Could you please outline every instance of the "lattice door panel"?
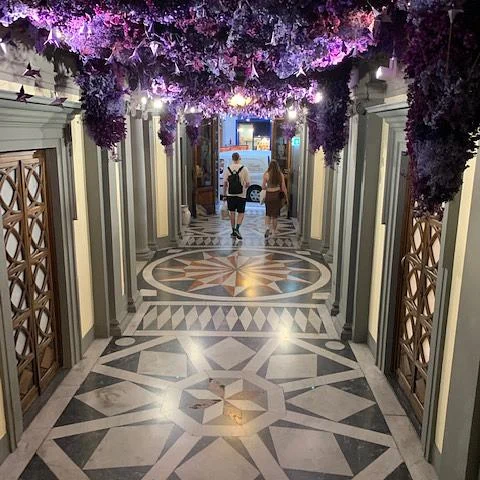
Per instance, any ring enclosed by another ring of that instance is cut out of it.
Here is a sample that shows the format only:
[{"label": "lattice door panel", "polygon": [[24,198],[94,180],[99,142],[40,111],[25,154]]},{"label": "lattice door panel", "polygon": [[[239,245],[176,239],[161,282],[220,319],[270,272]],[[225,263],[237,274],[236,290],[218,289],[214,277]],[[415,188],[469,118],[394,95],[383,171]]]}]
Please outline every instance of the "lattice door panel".
[{"label": "lattice door panel", "polygon": [[438,218],[430,217],[416,218],[413,214],[413,208],[408,213],[406,229],[406,254],[403,259],[403,285],[397,325],[397,342],[396,373],[400,385],[407,395],[417,416],[421,421],[423,414],[428,368],[430,357],[430,343],[434,310],[436,288],[441,241],[441,222]]},{"label": "lattice door panel", "polygon": [[22,406],[25,411],[53,378],[59,367],[58,345],[59,341],[56,328],[52,271],[52,254],[50,246],[45,158],[41,152],[0,155],[0,211],[3,216],[3,230],[10,290],[13,328]]}]

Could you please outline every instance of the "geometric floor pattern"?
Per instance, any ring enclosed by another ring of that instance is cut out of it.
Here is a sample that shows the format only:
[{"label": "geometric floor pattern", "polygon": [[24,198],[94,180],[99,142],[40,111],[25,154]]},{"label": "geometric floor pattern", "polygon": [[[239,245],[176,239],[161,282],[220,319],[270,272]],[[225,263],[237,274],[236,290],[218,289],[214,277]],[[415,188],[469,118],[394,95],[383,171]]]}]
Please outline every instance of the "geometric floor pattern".
[{"label": "geometric floor pattern", "polygon": [[145,301],[135,318],[133,324],[137,330],[149,331],[180,330],[221,331],[280,332],[286,329],[290,332],[324,334],[333,331],[333,325],[326,309],[323,305],[309,304],[299,306],[265,305],[253,306],[220,304],[206,305],[189,302],[179,302],[172,304],[173,302]]},{"label": "geometric floor pattern", "polygon": [[[339,340],[324,304],[324,294],[329,288],[330,275],[322,258],[314,253],[238,244],[225,247],[179,248],[161,252],[140,273],[138,279],[145,300],[122,337],[112,339],[71,399],[20,478],[24,480],[162,480],[343,480],[410,480],[410,475],[366,379],[349,345]],[[189,233],[194,240],[218,232],[220,220],[215,220],[198,233]],[[174,284],[173,291],[165,288]]]},{"label": "geometric floor pattern", "polygon": [[173,296],[206,301],[222,301],[252,302],[290,299],[308,295],[322,290],[328,285],[331,277],[328,267],[318,255],[307,256],[290,251],[285,251],[268,248],[225,248],[186,249],[181,251],[174,249],[173,253],[163,252],[144,268],[143,274],[146,290],[153,287],[153,294],[160,291]]},{"label": "geometric floor pattern", "polygon": [[[288,219],[285,217],[280,217],[278,221],[278,231],[277,235],[266,240],[264,238],[265,231],[263,218],[265,214],[265,207],[257,205],[248,204],[245,219],[241,228],[242,233],[247,232],[242,241],[243,246],[248,247],[259,247],[263,246],[272,247],[279,247],[285,249],[293,249],[298,248],[299,243],[295,235],[295,224],[293,219]],[[184,231],[179,246],[192,248],[201,247],[222,247],[231,246],[237,242],[231,239],[230,235],[231,231],[229,220],[223,220],[218,216],[213,217],[199,217],[196,219],[192,219],[191,223]]]},{"label": "geometric floor pattern", "polygon": [[21,479],[171,479],[303,479],[406,479],[410,477],[378,406],[349,346],[336,339],[305,339],[275,334],[265,337],[189,335],[146,336],[138,335],[113,339],[63,413],[24,473]]}]

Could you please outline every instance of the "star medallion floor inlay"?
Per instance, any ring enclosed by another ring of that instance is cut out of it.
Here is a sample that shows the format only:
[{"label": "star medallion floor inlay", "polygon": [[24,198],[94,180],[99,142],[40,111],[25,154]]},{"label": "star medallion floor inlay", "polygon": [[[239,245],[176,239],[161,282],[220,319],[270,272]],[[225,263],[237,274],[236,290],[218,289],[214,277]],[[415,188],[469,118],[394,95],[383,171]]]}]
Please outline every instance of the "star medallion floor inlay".
[{"label": "star medallion floor inlay", "polygon": [[330,273],[327,267],[319,261],[291,252],[280,252],[273,250],[259,250],[247,249],[231,250],[203,249],[169,255],[154,261],[143,270],[144,281],[156,289],[179,296],[207,300],[228,300],[232,299],[251,300],[262,300],[283,299],[318,291],[330,281]]},{"label": "star medallion floor inlay", "polygon": [[[62,392],[71,392],[69,397],[55,396],[44,414],[55,423],[44,435],[28,465],[0,473],[2,480],[201,480],[412,480],[379,405],[349,344],[339,339],[324,302],[330,288],[330,271],[319,253],[300,250],[291,220],[282,220],[278,238],[265,244],[261,216],[251,216],[242,227],[245,243],[228,240],[228,223],[217,219],[196,219],[188,228],[178,248],[159,250],[151,262],[139,268],[138,281],[144,300],[122,337],[111,339],[102,353],[87,358],[66,377]],[[220,248],[211,247],[216,239]]]}]

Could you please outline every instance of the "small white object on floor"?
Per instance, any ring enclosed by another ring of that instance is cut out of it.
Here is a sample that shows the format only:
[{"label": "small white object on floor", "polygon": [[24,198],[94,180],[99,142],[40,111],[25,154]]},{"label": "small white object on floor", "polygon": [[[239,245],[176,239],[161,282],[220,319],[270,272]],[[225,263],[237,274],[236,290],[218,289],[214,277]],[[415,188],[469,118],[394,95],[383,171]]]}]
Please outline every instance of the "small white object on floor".
[{"label": "small white object on floor", "polygon": [[312,299],[315,300],[326,300],[329,296],[329,292],[316,292],[312,294]]},{"label": "small white object on floor", "polygon": [[131,337],[123,337],[121,338],[120,338],[115,341],[115,345],[120,346],[131,346],[131,345],[135,344],[136,341],[135,338]]},{"label": "small white object on floor", "polygon": [[143,297],[156,297],[158,292],[156,291],[158,290],[146,289],[141,289],[140,291],[140,295]]}]

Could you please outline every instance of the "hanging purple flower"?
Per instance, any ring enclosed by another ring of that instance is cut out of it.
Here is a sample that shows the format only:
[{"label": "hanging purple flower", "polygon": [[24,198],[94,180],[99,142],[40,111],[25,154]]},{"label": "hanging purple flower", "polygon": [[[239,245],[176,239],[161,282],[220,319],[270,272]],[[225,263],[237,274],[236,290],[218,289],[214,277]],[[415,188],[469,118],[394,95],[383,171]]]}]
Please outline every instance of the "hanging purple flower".
[{"label": "hanging purple flower", "polygon": [[[113,0],[92,2],[85,0],[74,2],[63,0],[36,1],[26,0],[0,1],[0,23],[7,26],[23,18],[39,51],[43,51],[45,42],[70,50],[81,58],[79,83],[82,87],[86,121],[89,129],[99,145],[108,145],[123,136],[122,108],[123,92],[140,88],[151,91],[155,88],[164,102],[182,109],[186,103],[200,106],[205,116],[217,114],[241,114],[266,117],[283,116],[285,100],[290,97],[299,105],[307,99],[320,71],[340,63],[354,50],[360,54],[376,42],[368,28],[373,18],[369,8],[361,6],[366,3],[349,0],[329,0],[325,2],[303,2],[301,8],[291,1],[279,2],[260,0],[254,4],[245,1],[202,2],[201,6],[197,0],[186,0],[182,2],[128,1]],[[108,84],[110,77],[109,71],[116,65],[125,70],[128,85]],[[230,105],[229,100],[237,88],[243,89],[252,102],[241,108]],[[171,145],[173,128],[164,127],[161,135],[167,145]],[[190,135],[196,137],[195,126],[189,126]],[[88,71],[93,63],[97,67],[95,72]]]},{"label": "hanging purple flower", "polygon": [[315,152],[321,148],[323,148],[326,166],[333,167],[339,163],[340,159],[340,153],[346,143],[348,136],[348,112],[351,102],[349,84],[351,66],[350,62],[338,68],[324,73],[320,82],[320,87],[322,91],[322,99],[319,103],[310,105],[307,120],[309,131],[309,144],[311,152]]},{"label": "hanging purple flower", "polygon": [[172,105],[167,105],[162,111],[160,115],[160,127],[158,132],[158,136],[167,153],[171,153],[173,150],[173,145],[175,141],[176,137],[176,127],[177,123],[176,118],[176,112]]},{"label": "hanging purple flower", "polygon": [[480,32],[478,28],[480,21],[480,9],[475,1],[462,2],[464,13],[457,12],[452,25],[450,38],[450,20],[447,11],[451,3],[446,1],[415,0],[412,4],[407,33],[408,45],[402,60],[406,65],[407,76],[412,80],[408,89],[409,108],[406,131],[414,198],[420,212],[441,213],[443,203],[451,200],[460,189],[467,162],[476,150],[476,142],[479,138],[480,116],[480,97],[474,93],[480,91]]},{"label": "hanging purple flower", "polygon": [[126,131],[125,116],[124,91],[118,83],[117,78],[110,65],[103,64],[99,62],[89,62],[77,76],[76,81],[82,90],[82,107],[85,111],[84,118],[89,133],[97,145],[103,148],[110,149],[125,138]]},{"label": "hanging purple flower", "polygon": [[186,132],[189,139],[192,145],[198,145],[199,140],[200,128],[203,118],[203,114],[200,112],[196,112],[194,113],[189,113],[185,114],[186,128]]},{"label": "hanging purple flower", "polygon": [[297,123],[294,121],[286,121],[281,124],[282,133],[286,141],[288,142],[295,136],[297,128]]}]

